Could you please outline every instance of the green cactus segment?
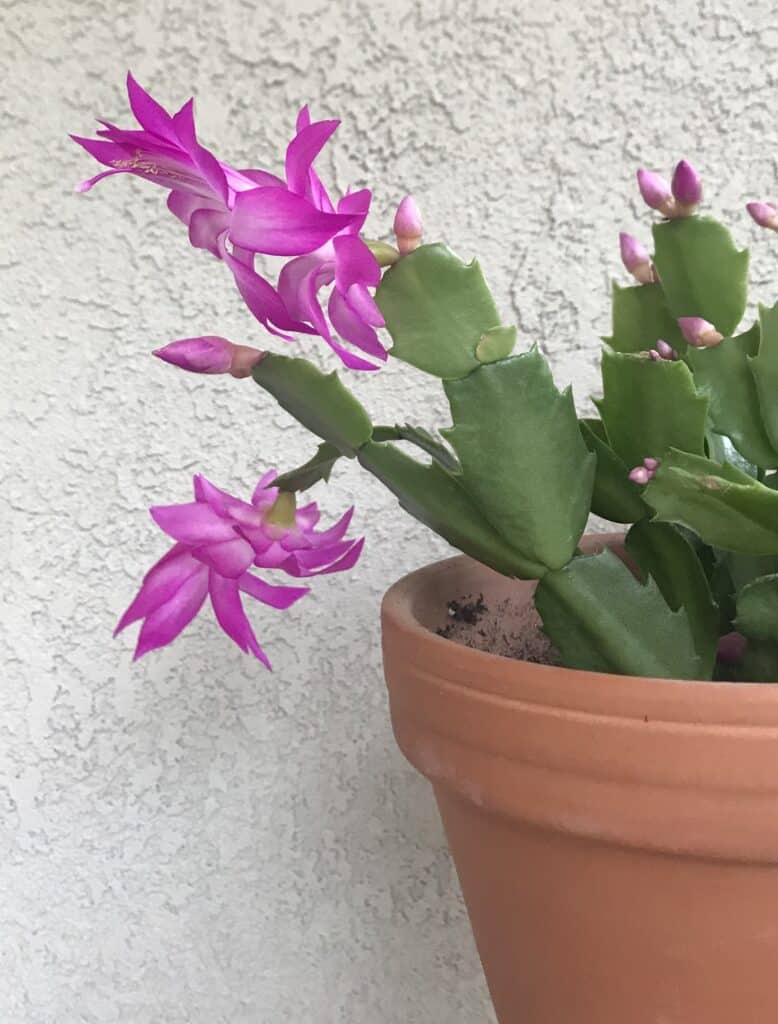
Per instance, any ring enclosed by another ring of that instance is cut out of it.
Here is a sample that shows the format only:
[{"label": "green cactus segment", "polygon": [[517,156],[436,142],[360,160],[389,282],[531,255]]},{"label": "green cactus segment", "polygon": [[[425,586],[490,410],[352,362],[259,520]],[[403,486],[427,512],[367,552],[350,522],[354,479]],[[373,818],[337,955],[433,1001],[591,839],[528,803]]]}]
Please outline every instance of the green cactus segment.
[{"label": "green cactus segment", "polygon": [[750,368],[756,385],[764,428],[773,448],[778,451],[778,304],[770,308],[759,306],[759,318],[761,333],[758,353],[750,361]]},{"label": "green cactus segment", "polygon": [[341,452],[331,444],[324,442],[318,448],[315,454],[309,461],[297,468],[287,472],[278,477],[273,481],[273,485],[285,491],[294,492],[307,490],[320,481],[328,482],[333,466],[341,456]]},{"label": "green cactus segment", "polygon": [[773,447],[763,424],[756,382],[752,373],[753,359],[760,347],[760,325],[756,322],[748,331],[736,337],[726,339],[716,347],[708,349],[689,349],[687,356],[698,390],[708,397],[710,423],[714,431],[727,436],[745,459],[762,468],[778,468],[778,453]]},{"label": "green cactus segment", "polygon": [[662,289],[659,284],[652,284],[623,287],[614,282],[612,296],[612,312],[613,336],[603,339],[615,351],[633,353],[647,351],[655,347],[658,340],[664,340],[680,354],[685,353],[688,347],[681,333],[676,320],[668,311]]},{"label": "green cactus segment", "polygon": [[564,568],[547,574],[538,586],[534,600],[545,630],[567,667],[594,671],[651,677],[693,679],[700,678],[703,670],[685,610],[671,612],[654,580],[640,583],[616,555],[607,549],[600,554],[575,558]]},{"label": "green cactus segment", "polygon": [[714,462],[706,458],[672,450],[664,459],[654,478],[644,489],[643,498],[655,511],[658,520],[680,524],[696,532],[705,543],[725,550],[754,555],[778,555],[778,492],[767,487],[730,464]]},{"label": "green cactus segment", "polygon": [[268,353],[254,368],[253,375],[256,382],[273,396],[281,406],[303,425],[347,457],[354,457],[357,449],[371,438],[372,426],[368,413],[343,385],[335,371],[325,375],[307,360]]},{"label": "green cactus segment", "polygon": [[[393,341],[392,355],[432,375],[445,379],[456,379],[464,376],[481,364],[476,352],[483,337],[500,325],[499,313],[477,262],[465,263],[443,244],[424,245],[401,259],[386,272],[376,293],[376,300]],[[502,337],[498,343],[506,344]]]},{"label": "green cactus segment", "polygon": [[475,354],[479,362],[484,363],[493,362],[507,358],[512,352],[516,344],[517,330],[515,326],[501,327],[493,328],[482,335],[476,347]]},{"label": "green cactus segment", "polygon": [[695,216],[662,222],[653,227],[655,250],[654,260],[669,311],[673,317],[701,317],[711,322],[726,337],[734,334],[744,314],[747,298],[748,252],[737,250],[727,228],[711,218]]},{"label": "green cactus segment", "polygon": [[528,353],[482,366],[463,379],[444,383],[451,408],[453,428],[440,432],[453,446],[462,466],[461,482],[485,516],[510,545],[528,558],[554,570],[571,559],[586,523],[589,510],[596,460],[587,450],[580,433],[570,390],[560,393],[554,385],[548,365],[536,348]]},{"label": "green cactus segment", "polygon": [[757,579],[745,586],[737,596],[737,612],[734,624],[736,629],[750,639],[778,645],[778,574],[771,574]]},{"label": "green cactus segment", "polygon": [[358,457],[361,464],[393,492],[405,510],[460,550],[504,575],[532,579],[543,575],[544,567],[512,549],[490,524],[457,479],[448,473],[437,463],[422,465],[391,444],[371,441],[360,450]]},{"label": "green cactus segment", "polygon": [[597,461],[591,503],[591,512],[615,523],[634,523],[648,516],[652,513],[640,496],[640,489],[628,479],[629,468],[610,447],[602,421],[592,419],[579,420],[582,436],[587,447],[596,457]]},{"label": "green cactus segment", "polygon": [[423,428],[405,424],[392,426],[374,426],[372,440],[377,442],[394,441],[406,441],[413,444],[428,454],[445,469],[456,474],[461,468],[457,459],[447,446],[437,437]]},{"label": "green cactus segment", "polygon": [[671,447],[698,454],[703,454],[708,400],[696,394],[692,376],[685,363],[661,360],[655,362],[640,355],[611,352],[606,349],[602,357],[603,398],[596,402],[612,448],[629,468],[639,465],[645,457],[660,457]]},{"label": "green cactus segment", "polygon": [[671,611],[685,610],[700,663],[702,678],[709,678],[712,674],[715,661],[719,622],[719,610],[713,599],[706,574],[694,548],[687,538],[674,525],[657,522],[641,522],[632,527],[626,538],[626,550],[633,556],[643,573],[654,579]]}]

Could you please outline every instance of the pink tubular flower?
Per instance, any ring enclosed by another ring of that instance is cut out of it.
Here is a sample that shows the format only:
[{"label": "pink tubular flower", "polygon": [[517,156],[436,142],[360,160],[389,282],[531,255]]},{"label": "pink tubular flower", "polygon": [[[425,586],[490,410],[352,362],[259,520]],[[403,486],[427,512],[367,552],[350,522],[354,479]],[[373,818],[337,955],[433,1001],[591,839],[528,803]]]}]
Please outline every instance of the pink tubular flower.
[{"label": "pink tubular flower", "polygon": [[692,346],[698,348],[716,347],[723,339],[723,335],[717,331],[713,324],[700,317],[681,317],[677,321],[685,340]]},{"label": "pink tubular flower", "polygon": [[203,336],[173,341],[162,348],[153,351],[154,355],[166,362],[191,372],[205,374],[230,374],[234,377],[241,378],[250,376],[252,369],[266,354],[262,351],[246,346],[236,345],[224,338],[216,336]]},{"label": "pink tubular flower", "polygon": [[619,236],[620,250],[622,261],[625,267],[635,278],[640,284],[647,284],[656,281],[656,275],[647,249],[633,236],[622,231]]},{"label": "pink tubular flower", "polygon": [[752,202],[747,204],[747,211],[756,224],[762,227],[774,230],[778,230],[778,206],[769,202]]},{"label": "pink tubular flower", "polygon": [[172,642],[197,614],[208,594],[221,629],[245,652],[251,652],[269,668],[269,662],[255,636],[241,603],[241,593],[277,609],[286,609],[309,591],[307,587],[271,585],[250,571],[254,567],[280,570],[297,579],[351,569],[358,559],[365,541],[344,538],[354,512],[352,507],[329,530],[314,530],[320,516],[315,502],[296,510],[293,496],[271,485],[277,474],[273,470],[261,477],[249,504],[220,490],[200,475],[194,477],[194,502],[150,509],[155,522],[176,542],[172,548],[146,575],[139,593],[120,619],[116,634],[134,622],[143,619],[134,658]]},{"label": "pink tubular flower", "polygon": [[[311,164],[339,122],[311,122],[308,107],[303,107],[297,119],[297,133],[287,149],[286,160],[287,202],[307,211],[300,221],[300,243],[281,252],[282,242],[272,239],[273,250],[267,248],[263,207],[266,189],[244,194],[236,205],[231,232],[231,239],[246,250],[296,256],[282,268],[278,284],[279,295],[294,318],[311,324],[347,367],[360,370],[377,370],[376,360],[385,362],[387,354],[374,328],[384,326],[384,320],[370,292],[380,283],[381,271],[377,260],[358,234],[368,214],[372,194],[367,189],[347,194],[338,201],[337,210]],[[326,238],[314,237],[312,230],[319,218],[340,218],[339,230]],[[319,289],[334,283],[325,314],[318,297]],[[370,358],[364,359],[335,340],[332,330]],[[305,236],[306,225],[311,227],[310,237]]]},{"label": "pink tubular flower", "polygon": [[[169,189],[168,207],[188,228],[190,242],[226,263],[249,310],[268,331],[292,342],[295,334],[320,334],[348,367],[376,370],[376,363],[359,357],[334,339],[333,331],[374,360],[383,361],[387,355],[374,330],[385,323],[369,291],[380,283],[380,266],[358,234],[369,210],[371,196],[368,189],[342,197],[335,208],[311,164],[340,122],[332,121],[312,123],[306,107],[299,114],[296,134],[286,153],[286,180],[261,169],[237,170],[217,160],[196,138],[192,99],[172,116],[128,75],[127,85],[131,108],[141,127],[127,132],[104,121],[97,139],[71,137],[110,169],[79,185],[78,191],[87,191],[101,178],[120,173],[131,173]],[[256,254],[294,258],[282,272],[278,289],[254,269]],[[318,289],[334,282],[327,318],[317,300]]]}]

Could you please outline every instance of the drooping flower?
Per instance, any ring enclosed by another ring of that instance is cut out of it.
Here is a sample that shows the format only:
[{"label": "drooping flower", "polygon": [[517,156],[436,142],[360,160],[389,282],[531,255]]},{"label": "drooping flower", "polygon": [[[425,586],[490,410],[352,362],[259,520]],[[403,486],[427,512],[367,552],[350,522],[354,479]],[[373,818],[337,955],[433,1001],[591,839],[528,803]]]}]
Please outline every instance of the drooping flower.
[{"label": "drooping flower", "polygon": [[778,230],[778,206],[769,202],[752,202],[747,204],[747,211],[758,226],[774,230]]},{"label": "drooping flower", "polygon": [[695,348],[705,348],[714,347],[721,343],[723,336],[711,322],[699,317],[680,317],[677,321],[685,340]]},{"label": "drooping flower", "polygon": [[200,475],[194,477],[194,502],[178,505],[153,507],[150,513],[162,530],[176,542],[172,548],[145,576],[141,589],[118,623],[116,634],[137,620],[143,620],[134,658],[172,642],[198,613],[208,595],[219,625],[244,652],[249,652],[270,667],[243,609],[241,595],[249,596],[277,609],[285,609],[309,592],[307,587],[270,584],[252,571],[253,567],[279,570],[296,579],[348,570],[358,561],[364,541],[345,537],[354,511],[351,507],[330,529],[316,531],[320,511],[314,502],[297,510],[293,496],[271,485],[277,474],[272,470],[260,479],[249,503],[220,490]]},{"label": "drooping flower", "polygon": [[677,165],[674,171],[671,185],[673,196],[676,202],[675,216],[687,216],[691,214],[702,199],[702,182],[699,174],[693,166],[683,158]]},{"label": "drooping flower", "polygon": [[393,229],[396,237],[398,249],[401,255],[405,255],[415,250],[420,245],[423,234],[423,225],[420,212],[412,196],[406,195],[400,203],[396,212],[393,224]]},{"label": "drooping flower", "polygon": [[[230,234],[234,243],[246,251],[295,256],[282,268],[278,283],[279,295],[293,318],[309,323],[350,369],[377,370],[376,360],[385,362],[387,354],[374,328],[384,326],[384,320],[370,292],[380,283],[381,269],[374,255],[358,234],[369,212],[371,193],[367,189],[345,194],[335,206],[313,167],[313,161],[339,122],[311,122],[308,107],[303,107],[297,119],[297,133],[287,149],[286,168],[287,203],[301,210],[299,226],[301,237],[295,250],[268,232],[265,217],[265,190],[243,194],[236,204]],[[313,230],[319,218],[341,217],[342,225],[335,234],[325,239],[315,237]],[[319,301],[319,290],[334,283],[325,313]],[[356,354],[335,339],[333,329],[343,339],[369,357],[370,361]]]},{"label": "drooping flower", "polygon": [[237,345],[220,336],[201,336],[176,340],[159,349],[153,351],[154,355],[166,362],[191,372],[203,374],[229,374],[237,378],[249,377],[253,368],[267,353],[247,346]]},{"label": "drooping flower", "polygon": [[648,251],[644,245],[633,236],[625,232],[621,232],[619,236],[620,250],[622,261],[625,267],[635,278],[640,284],[648,284],[658,280]]},{"label": "drooping flower", "polygon": [[[285,179],[261,169],[238,170],[222,162],[197,141],[191,99],[175,115],[171,115],[128,75],[128,96],[141,130],[126,131],[104,121],[96,139],[71,136],[108,169],[78,186],[84,192],[109,174],[130,173],[169,188],[168,207],[188,228],[190,242],[226,263],[249,310],[267,330],[291,342],[296,334],[320,334],[348,367],[375,370],[376,364],[358,356],[336,341],[332,331],[379,362],[387,357],[374,329],[384,322],[369,290],[379,285],[381,269],[371,251],[358,236],[369,209],[371,195],[368,189],[344,196],[335,208],[313,167],[313,161],[339,124],[336,120],[312,123],[306,106],[298,116],[297,133],[287,149]],[[283,294],[255,269],[255,254],[290,257],[293,267],[283,276]],[[335,282],[326,317],[317,300],[319,288]]]}]

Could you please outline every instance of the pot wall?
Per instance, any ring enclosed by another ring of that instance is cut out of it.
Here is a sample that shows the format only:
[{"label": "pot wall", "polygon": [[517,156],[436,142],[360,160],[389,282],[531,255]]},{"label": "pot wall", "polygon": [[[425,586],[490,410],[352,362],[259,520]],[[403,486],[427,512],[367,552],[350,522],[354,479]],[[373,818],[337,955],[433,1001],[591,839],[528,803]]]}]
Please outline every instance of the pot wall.
[{"label": "pot wall", "polygon": [[653,680],[579,672],[513,661],[459,646],[430,632],[445,621],[447,600],[483,590],[488,604],[511,594],[517,603],[531,600],[533,585],[505,579],[461,556],[412,574],[387,593],[383,613],[385,663],[395,735],[406,756],[433,783],[500,1024],[724,1024],[778,1021],[778,701],[778,687]]}]

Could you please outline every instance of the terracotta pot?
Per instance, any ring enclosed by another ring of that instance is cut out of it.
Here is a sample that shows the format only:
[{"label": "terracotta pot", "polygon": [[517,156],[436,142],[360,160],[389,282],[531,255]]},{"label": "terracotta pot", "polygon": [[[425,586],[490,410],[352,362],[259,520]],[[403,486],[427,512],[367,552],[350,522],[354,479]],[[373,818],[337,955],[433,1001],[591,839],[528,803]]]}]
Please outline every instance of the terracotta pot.
[{"label": "terracotta pot", "polygon": [[385,668],[395,735],[404,754],[433,784],[498,1018],[502,1024],[770,1024],[778,1022],[778,686],[671,681],[584,672],[525,663],[470,649],[436,635],[450,599],[483,592],[488,605],[509,595],[518,605],[531,601],[533,584],[507,580],[463,556],[411,573],[387,592],[382,611]]}]

